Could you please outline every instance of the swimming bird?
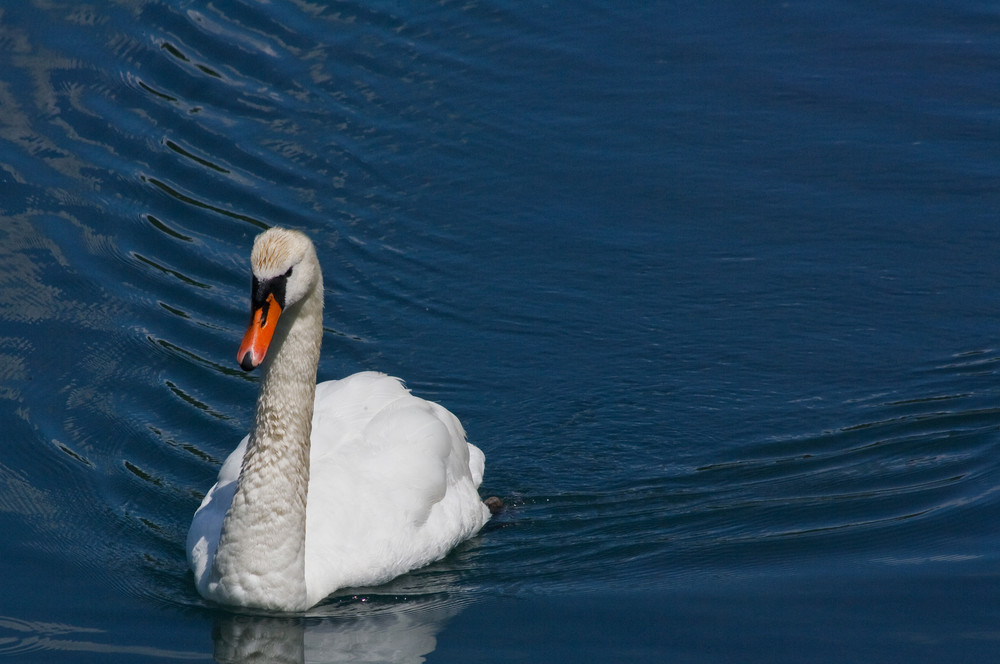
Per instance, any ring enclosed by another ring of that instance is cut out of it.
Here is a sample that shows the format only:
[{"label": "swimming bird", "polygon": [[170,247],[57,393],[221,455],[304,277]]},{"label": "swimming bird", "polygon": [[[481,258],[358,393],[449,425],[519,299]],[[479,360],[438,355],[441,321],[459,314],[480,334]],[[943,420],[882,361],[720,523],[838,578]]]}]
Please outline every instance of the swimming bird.
[{"label": "swimming bird", "polygon": [[468,442],[460,421],[444,407],[413,395],[399,380],[380,373],[361,372],[340,380],[316,383],[322,336],[323,282],[315,247],[305,233],[275,227],[256,237],[251,254],[252,281],[251,320],[238,351],[237,362],[247,372],[259,366],[262,372],[252,429],[222,465],[218,477],[194,515],[187,539],[187,555],[201,596],[222,604],[282,611],[304,611],[340,588],[376,585],[442,558],[461,542],[475,535],[489,519],[491,510],[477,494],[486,463],[482,451]]}]

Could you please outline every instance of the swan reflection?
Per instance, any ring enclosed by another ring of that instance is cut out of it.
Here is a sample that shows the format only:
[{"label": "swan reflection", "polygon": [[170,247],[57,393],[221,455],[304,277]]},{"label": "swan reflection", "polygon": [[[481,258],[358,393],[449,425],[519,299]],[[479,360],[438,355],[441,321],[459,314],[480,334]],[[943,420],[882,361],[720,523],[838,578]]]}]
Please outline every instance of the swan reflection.
[{"label": "swan reflection", "polygon": [[398,596],[353,595],[315,608],[307,614],[298,616],[238,614],[221,614],[213,629],[215,661],[224,663],[265,662],[281,664],[355,662],[419,663],[436,648],[438,634],[447,622],[462,610],[462,603],[446,593],[428,597],[402,598]]}]

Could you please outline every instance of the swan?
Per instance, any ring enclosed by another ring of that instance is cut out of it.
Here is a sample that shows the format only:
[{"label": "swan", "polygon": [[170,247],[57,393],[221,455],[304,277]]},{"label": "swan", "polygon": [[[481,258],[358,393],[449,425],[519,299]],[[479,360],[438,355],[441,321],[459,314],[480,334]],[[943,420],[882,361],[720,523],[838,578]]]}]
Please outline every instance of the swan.
[{"label": "swan", "polygon": [[477,493],[486,466],[483,452],[468,442],[459,420],[444,407],[411,394],[398,379],[377,372],[362,372],[343,379],[315,384],[322,337],[323,284],[320,266],[313,243],[304,233],[273,227],[255,238],[251,254],[252,280],[251,320],[238,351],[237,361],[245,371],[261,366],[262,373],[252,430],[230,454],[193,517],[187,540],[187,557],[200,595],[221,604],[279,611],[305,611],[340,588],[376,585],[442,558],[459,543],[475,535],[491,516],[491,507]]}]

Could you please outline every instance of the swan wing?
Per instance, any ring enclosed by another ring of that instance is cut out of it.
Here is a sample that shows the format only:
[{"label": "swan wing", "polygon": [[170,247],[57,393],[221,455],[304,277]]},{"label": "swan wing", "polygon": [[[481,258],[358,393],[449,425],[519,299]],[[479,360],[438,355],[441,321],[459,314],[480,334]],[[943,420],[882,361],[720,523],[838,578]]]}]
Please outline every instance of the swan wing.
[{"label": "swan wing", "polygon": [[188,563],[194,573],[196,585],[203,594],[208,583],[212,564],[217,548],[225,516],[232,502],[249,439],[247,435],[228,457],[220,469],[216,483],[209,490],[195,514],[187,538],[187,551]]},{"label": "swan wing", "polygon": [[459,542],[475,534],[488,518],[488,510],[479,499],[477,488],[482,476],[482,453],[465,441],[465,432],[455,416],[442,407],[414,396],[396,379],[377,373],[367,372],[318,385],[313,423],[309,494],[307,506],[306,571],[308,599],[318,601],[339,587],[377,584],[442,557]]}]

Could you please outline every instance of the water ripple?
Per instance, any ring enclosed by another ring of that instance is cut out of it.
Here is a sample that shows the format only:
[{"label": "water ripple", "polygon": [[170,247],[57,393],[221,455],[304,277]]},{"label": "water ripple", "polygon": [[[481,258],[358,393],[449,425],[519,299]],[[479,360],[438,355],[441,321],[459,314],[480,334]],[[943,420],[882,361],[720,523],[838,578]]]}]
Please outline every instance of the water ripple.
[{"label": "water ripple", "polygon": [[0,617],[0,655],[11,656],[22,656],[37,652],[59,653],[89,653],[103,657],[120,656],[139,657],[155,659],[198,660],[208,660],[209,656],[203,653],[143,646],[133,646],[107,642],[108,634],[102,630],[55,623],[30,622],[11,617]]},{"label": "water ripple", "polygon": [[[516,590],[537,583],[571,587],[599,583],[704,583],[719,575],[769,574],[846,564],[877,567],[897,558],[929,561],[951,556],[981,556],[927,535],[952,523],[970,523],[1000,509],[993,478],[999,466],[994,453],[1000,431],[1000,408],[982,406],[978,395],[953,391],[966,367],[948,370],[940,393],[867,403],[858,412],[871,418],[836,430],[742,443],[739,456],[699,466],[675,465],[658,478],[636,478],[600,491],[516,496],[493,530],[484,535],[485,556],[511,548],[519,553],[506,559],[498,574]],[[620,561],[613,569],[606,567],[607,560]]]}]

